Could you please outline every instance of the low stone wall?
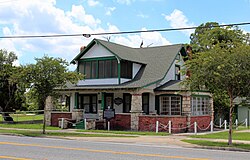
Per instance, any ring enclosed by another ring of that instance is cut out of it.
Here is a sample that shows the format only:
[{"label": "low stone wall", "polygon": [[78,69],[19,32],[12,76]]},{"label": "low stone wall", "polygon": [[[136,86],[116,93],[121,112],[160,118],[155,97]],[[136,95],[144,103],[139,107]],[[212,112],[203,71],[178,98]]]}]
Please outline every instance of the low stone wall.
[{"label": "low stone wall", "polygon": [[[139,131],[155,131],[156,129],[156,121],[159,121],[159,127],[162,123],[165,126],[167,126],[169,122],[170,120],[172,124],[171,126],[172,128],[172,133],[176,133],[185,132],[188,130],[186,128],[187,120],[186,116],[169,116],[151,115],[141,115],[143,116],[139,116]],[[160,132],[163,131],[168,131],[168,128],[164,128],[163,126],[158,128]]]},{"label": "low stone wall", "polygon": [[51,115],[51,126],[53,126],[58,127],[59,119],[59,118],[63,118],[72,119],[72,113],[70,112],[52,112]]},{"label": "low stone wall", "polygon": [[113,118],[110,122],[110,125],[111,129],[118,130],[131,130],[131,124],[130,122],[131,118],[130,114],[122,113],[124,114],[116,114],[114,120]]},{"label": "low stone wall", "polygon": [[[207,130],[210,130],[210,126],[208,129],[208,127],[210,124],[211,120],[211,116],[209,115],[205,115],[203,116],[191,116],[191,124],[194,124],[192,123],[197,122],[197,125],[202,129],[197,128],[197,131],[201,131],[201,129],[203,130],[207,128]],[[189,131],[193,131],[194,129],[194,125],[192,125],[192,128],[191,126]]]}]

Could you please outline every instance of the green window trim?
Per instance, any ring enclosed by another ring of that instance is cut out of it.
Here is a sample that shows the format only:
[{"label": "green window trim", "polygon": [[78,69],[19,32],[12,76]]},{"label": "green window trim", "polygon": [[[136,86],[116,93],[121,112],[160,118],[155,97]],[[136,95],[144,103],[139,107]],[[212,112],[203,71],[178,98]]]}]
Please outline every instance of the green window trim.
[{"label": "green window trim", "polygon": [[106,60],[114,60],[117,58],[115,56],[111,56],[109,57],[103,57],[91,58],[81,59],[77,62],[89,61],[93,61]]}]

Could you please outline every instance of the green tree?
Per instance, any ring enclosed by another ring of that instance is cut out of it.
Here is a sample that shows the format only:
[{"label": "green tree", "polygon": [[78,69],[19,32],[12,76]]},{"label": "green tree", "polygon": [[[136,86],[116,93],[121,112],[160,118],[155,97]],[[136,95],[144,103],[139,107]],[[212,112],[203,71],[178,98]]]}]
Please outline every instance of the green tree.
[{"label": "green tree", "polygon": [[229,98],[230,102],[229,120],[229,131],[228,144],[231,145],[232,143],[232,119],[234,106],[233,103],[234,99],[237,97],[249,96],[250,90],[250,64],[249,66],[250,58],[250,47],[248,43],[240,42],[222,41],[222,42],[215,44],[209,49],[203,52],[197,53],[192,57],[194,58],[186,63],[187,68],[191,71],[191,78],[186,79],[186,83],[193,89],[200,89],[204,87],[208,89],[213,93],[225,93]]},{"label": "green tree", "polygon": [[[64,60],[60,58],[54,58],[46,56],[42,58],[36,58],[36,63],[25,66],[22,74],[22,78],[26,83],[32,91],[37,98],[37,102],[39,110],[40,109],[45,109],[45,106],[46,100],[48,96],[52,96],[52,97],[56,95],[56,88],[62,87],[68,82],[75,83],[83,76],[75,72],[70,72],[67,68],[69,64]],[[45,117],[44,115],[43,130],[43,134],[45,134]]]},{"label": "green tree", "polygon": [[[16,66],[14,66],[14,62],[17,60],[17,56],[13,52],[9,52],[6,50],[2,50],[1,48],[0,53],[0,71],[1,69],[0,76],[0,98],[1,96],[0,105],[0,112],[14,112],[14,111],[22,109],[22,105],[24,98],[23,94],[25,90],[21,86],[18,81],[14,78],[19,72],[21,68]],[[4,117],[8,117],[10,115],[4,115]]]},{"label": "green tree", "polygon": [[249,35],[243,34],[242,30],[241,30],[236,26],[219,27],[219,24],[216,22],[207,22],[206,24],[202,24],[195,29],[195,32],[191,34],[190,39],[191,39],[190,44],[192,46],[193,50],[194,53],[198,52],[202,52],[210,49],[214,47],[216,44],[224,42],[223,43],[237,42],[241,43],[246,41],[249,40]]}]

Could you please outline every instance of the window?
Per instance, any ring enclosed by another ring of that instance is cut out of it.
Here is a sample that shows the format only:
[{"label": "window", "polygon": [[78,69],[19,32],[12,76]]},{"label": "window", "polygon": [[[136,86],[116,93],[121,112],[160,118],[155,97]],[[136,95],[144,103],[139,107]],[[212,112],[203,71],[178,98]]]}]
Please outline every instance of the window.
[{"label": "window", "polygon": [[181,96],[160,96],[160,114],[165,115],[181,115]]},{"label": "window", "polygon": [[97,95],[84,95],[80,94],[79,97],[79,108],[81,109],[85,109],[85,113],[97,113]]},{"label": "window", "polygon": [[123,112],[125,113],[129,113],[131,109],[131,102],[132,98],[131,94],[127,93],[124,93],[123,96]]},{"label": "window", "polygon": [[142,96],[142,109],[145,114],[149,114],[149,93],[143,93]]},{"label": "window", "polygon": [[204,115],[209,114],[210,110],[210,102],[209,104],[210,99],[209,97],[193,96],[192,99],[191,105],[191,109],[192,115]]},{"label": "window", "polygon": [[86,79],[106,78],[114,78],[118,77],[118,64],[116,59],[110,59],[106,60],[97,60],[83,61],[79,62],[78,69],[79,72],[83,74],[84,74]]},{"label": "window", "polygon": [[132,77],[132,62],[126,61],[121,61],[121,78],[126,78],[131,79]]},{"label": "window", "polygon": [[175,66],[175,80],[180,80],[180,66],[176,65]]}]

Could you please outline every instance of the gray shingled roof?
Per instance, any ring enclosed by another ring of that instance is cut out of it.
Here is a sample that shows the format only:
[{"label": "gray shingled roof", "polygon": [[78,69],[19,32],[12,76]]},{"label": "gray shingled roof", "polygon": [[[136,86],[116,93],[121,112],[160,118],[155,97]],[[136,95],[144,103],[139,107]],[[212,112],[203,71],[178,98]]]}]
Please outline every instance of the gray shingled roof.
[{"label": "gray shingled roof", "polygon": [[[102,86],[98,85],[99,89],[118,88],[137,88],[144,87],[151,84],[159,81],[163,79],[169,69],[174,61],[176,56],[179,51],[184,50],[183,45],[181,44],[161,46],[156,47],[138,48],[132,48],[114,43],[101,40],[94,39],[91,43],[99,43],[111,52],[121,59],[136,62],[142,64],[143,66],[142,68],[134,79],[130,81],[123,84],[117,85],[108,85]],[[66,88],[75,89],[95,89],[97,86],[75,86],[71,85]],[[78,60],[81,56],[85,54],[83,50],[73,61]]]}]

